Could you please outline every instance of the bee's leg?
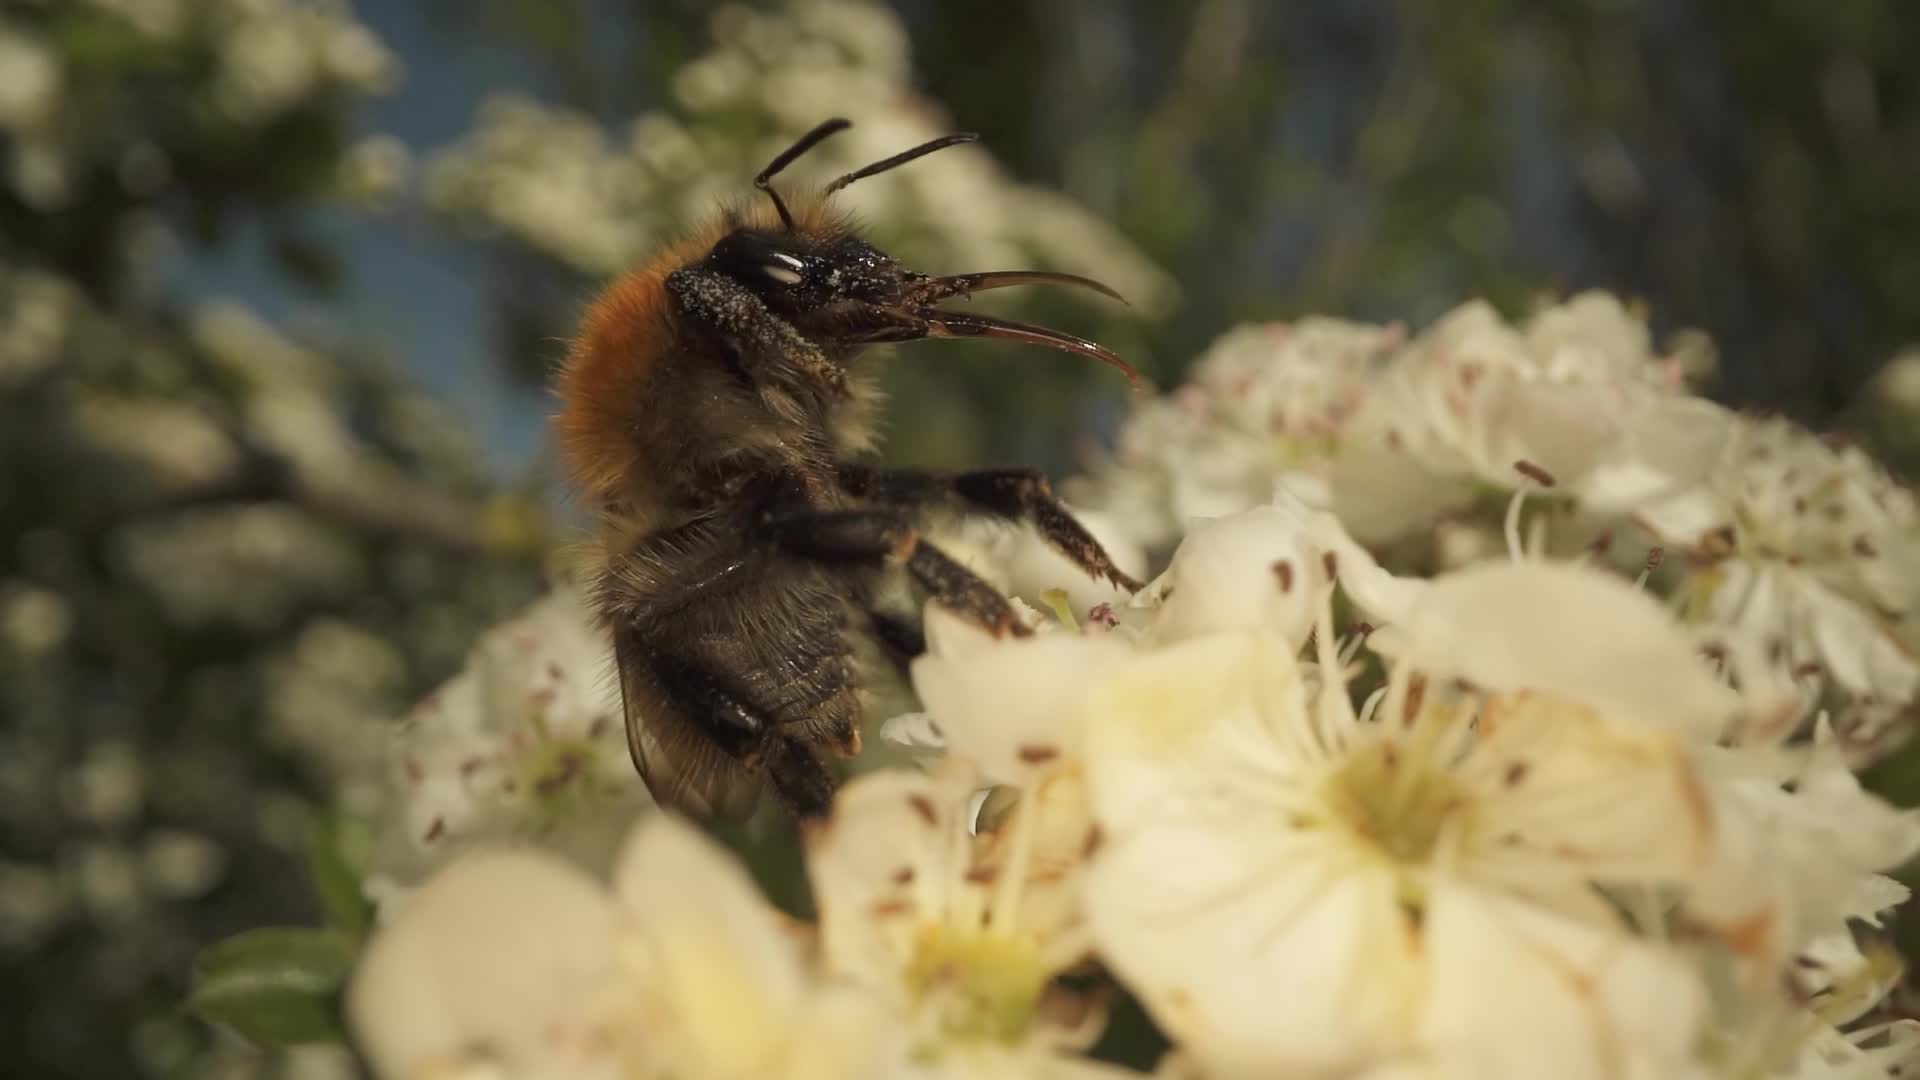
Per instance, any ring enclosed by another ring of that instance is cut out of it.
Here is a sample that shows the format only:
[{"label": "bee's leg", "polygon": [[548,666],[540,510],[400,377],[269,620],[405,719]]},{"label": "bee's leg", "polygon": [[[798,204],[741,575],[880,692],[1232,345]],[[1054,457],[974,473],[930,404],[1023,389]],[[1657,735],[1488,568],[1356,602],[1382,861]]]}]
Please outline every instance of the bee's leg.
[{"label": "bee's leg", "polygon": [[666,276],[664,285],[675,306],[718,345],[731,371],[745,385],[762,389],[779,384],[790,390],[821,385],[844,386],[845,367],[826,358],[819,346],[806,338],[784,320],[773,316],[760,298],[728,274],[684,266]]},{"label": "bee's leg", "polygon": [[700,727],[719,749],[751,770],[763,770],[779,796],[799,818],[822,816],[828,811],[837,785],[834,775],[801,739],[780,734],[778,721],[743,700],[719,678],[696,665],[673,658],[657,658],[652,668],[663,689],[707,721]]},{"label": "bee's leg", "polygon": [[703,721],[701,728],[719,749],[749,768],[756,768],[763,758],[768,735],[777,725],[760,710],[750,705],[712,673],[677,657],[656,656],[651,665],[653,677],[667,694],[699,714]]},{"label": "bee's leg", "polygon": [[907,674],[910,662],[927,651],[926,637],[918,622],[896,613],[871,608],[866,614],[874,636],[883,652],[904,678]]},{"label": "bee's leg", "polygon": [[1024,521],[1032,525],[1044,541],[1095,578],[1103,578],[1130,592],[1137,592],[1143,584],[1119,569],[1094,537],[1061,504],[1044,475],[1034,469],[1018,467],[983,469],[953,473],[843,465],[837,474],[844,490],[855,496],[891,506],[917,506],[957,497],[967,509],[1010,521]]},{"label": "bee's leg", "polygon": [[1004,595],[959,562],[919,536],[909,517],[899,510],[827,510],[782,514],[766,523],[775,541],[792,554],[823,563],[880,567],[899,566],[937,602],[999,636],[1009,632],[1022,637],[1030,633]]},{"label": "bee's leg", "polygon": [[775,791],[795,815],[802,820],[824,817],[830,810],[838,783],[834,774],[802,740],[784,737],[774,740],[764,767]]}]

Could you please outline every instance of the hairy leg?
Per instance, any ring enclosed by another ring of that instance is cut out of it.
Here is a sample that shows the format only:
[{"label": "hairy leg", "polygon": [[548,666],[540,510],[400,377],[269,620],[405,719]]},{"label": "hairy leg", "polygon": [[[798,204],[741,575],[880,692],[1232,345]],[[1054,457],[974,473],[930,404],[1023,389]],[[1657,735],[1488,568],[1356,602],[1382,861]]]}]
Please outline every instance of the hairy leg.
[{"label": "hairy leg", "polygon": [[796,511],[772,519],[766,524],[776,543],[794,555],[827,563],[879,567],[899,566],[935,601],[997,635],[1009,633],[1022,637],[1030,633],[1004,596],[962,564],[920,537],[909,516],[898,509]]},{"label": "hairy leg", "polygon": [[[809,746],[808,741],[781,723],[780,717],[755,705],[717,673],[675,655],[656,655],[650,664],[651,674],[661,693],[671,698],[700,734],[749,773],[764,775],[790,810],[802,819],[827,814],[837,785],[835,775]],[[675,775],[652,776],[653,770],[646,770],[649,784],[661,783],[657,791],[671,791],[681,784],[697,784],[701,778]]]},{"label": "hairy leg", "polygon": [[926,652],[927,646],[925,635],[917,621],[896,613],[877,609],[868,609],[867,616],[874,638],[887,658],[904,677],[908,674],[911,661]]},{"label": "hairy leg", "polygon": [[997,468],[948,473],[908,469],[887,469],[857,465],[842,465],[837,472],[840,484],[848,494],[888,506],[907,508],[957,501],[963,510],[1005,520],[1027,522],[1050,545],[1095,578],[1103,578],[1130,592],[1138,591],[1143,584],[1120,570],[1097,542],[1054,495],[1044,475],[1028,467]]}]

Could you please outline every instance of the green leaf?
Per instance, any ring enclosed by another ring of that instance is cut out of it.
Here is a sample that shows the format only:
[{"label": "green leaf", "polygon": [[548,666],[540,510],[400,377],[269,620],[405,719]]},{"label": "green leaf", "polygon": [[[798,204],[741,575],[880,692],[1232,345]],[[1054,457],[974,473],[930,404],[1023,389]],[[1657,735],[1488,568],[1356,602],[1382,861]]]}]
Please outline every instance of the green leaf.
[{"label": "green leaf", "polygon": [[344,1040],[339,998],[354,959],[353,942],[339,931],[296,928],[265,928],[240,934],[203,950],[195,965],[195,986],[186,1003],[189,1009],[205,1020],[227,1026],[257,1043],[274,1046]]},{"label": "green leaf", "polygon": [[1909,741],[1874,764],[1862,774],[1861,779],[1865,787],[1901,807],[1912,807],[1920,805],[1920,737]]},{"label": "green leaf", "polygon": [[323,817],[315,821],[309,832],[306,855],[307,869],[317,896],[331,923],[356,939],[363,938],[370,925],[372,909],[361,888],[360,876],[348,851],[355,837],[348,835],[354,826],[335,818]]}]

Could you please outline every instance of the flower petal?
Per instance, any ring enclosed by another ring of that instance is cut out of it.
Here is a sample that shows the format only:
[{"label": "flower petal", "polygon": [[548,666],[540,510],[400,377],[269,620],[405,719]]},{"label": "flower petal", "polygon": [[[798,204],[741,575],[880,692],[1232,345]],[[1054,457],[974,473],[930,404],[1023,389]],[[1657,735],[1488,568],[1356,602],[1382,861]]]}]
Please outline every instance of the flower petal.
[{"label": "flower petal", "polygon": [[[1715,859],[1718,836],[1710,794],[1689,747],[1675,734],[1610,722],[1589,710],[1535,693],[1493,697],[1479,716],[1480,743],[1473,764],[1497,794],[1498,825],[1478,855],[1492,868],[1526,857],[1548,856],[1585,891],[1592,880],[1618,885],[1683,886]],[[1505,883],[1516,892],[1529,892],[1524,879]]]},{"label": "flower petal", "polygon": [[973,763],[991,780],[1022,785],[1080,755],[1079,703],[1086,687],[1102,669],[1131,653],[1131,646],[1114,635],[1043,634],[1025,638],[992,639],[952,614],[930,605],[927,616],[930,651],[913,661],[910,676],[931,720],[938,725],[950,753]]},{"label": "flower petal", "polygon": [[1625,1075],[1621,1067],[1631,1056],[1672,1063],[1686,1062],[1705,1020],[1706,996],[1698,977],[1678,953],[1568,919],[1524,901],[1449,884],[1430,893],[1423,932],[1432,977],[1419,1027],[1421,1044],[1440,1054],[1474,1061],[1476,1076],[1489,1079],[1535,1080],[1540,1077],[1606,1080]]},{"label": "flower petal", "polygon": [[[1390,870],[1349,864],[1312,830],[1280,835],[1285,822],[1242,804],[1236,784],[1274,791],[1272,769],[1287,769],[1273,734],[1283,728],[1300,738],[1310,726],[1300,678],[1286,643],[1270,635],[1217,635],[1148,654],[1109,674],[1089,700],[1088,765],[1097,816],[1107,838],[1091,867],[1084,903],[1101,953],[1183,1047],[1213,1067],[1278,1070],[1342,1067],[1393,1046],[1418,990],[1413,949]],[[1322,987],[1274,1008],[1274,986]]]},{"label": "flower petal", "polygon": [[1705,739],[1716,737],[1736,714],[1740,699],[1700,662],[1692,640],[1652,597],[1606,573],[1577,565],[1523,561],[1481,565],[1435,579],[1388,638],[1374,637],[1417,669],[1436,675],[1461,677],[1482,688],[1497,691],[1533,690],[1585,705],[1606,716]]},{"label": "flower petal", "polygon": [[[1170,821],[1146,826],[1111,842],[1090,873],[1087,903],[1090,924],[1104,956],[1179,1045],[1215,1069],[1277,1073],[1345,1068],[1398,1047],[1418,994],[1417,947],[1397,902],[1391,873],[1329,872],[1309,856],[1286,864],[1230,832],[1191,822]],[[1279,1003],[1275,995],[1287,986],[1302,988]]]},{"label": "flower petal", "polygon": [[967,787],[950,774],[939,778],[907,770],[880,770],[855,779],[838,792],[830,819],[807,832],[807,869],[819,915],[824,963],[830,972],[905,1001],[904,976],[919,918],[940,918],[945,912],[924,910],[941,902],[943,884],[963,879],[971,846],[965,841]]},{"label": "flower petal", "polygon": [[791,1018],[807,990],[796,946],[743,869],[690,824],[663,812],[644,819],[629,838],[615,868],[614,891],[632,926],[624,959],[658,1001],[674,1041],[700,1068],[700,1075],[743,1077],[763,1074],[778,1058],[791,1031]]},{"label": "flower petal", "polygon": [[1164,597],[1151,628],[1154,643],[1171,643],[1226,630],[1271,630],[1297,647],[1304,642],[1314,623],[1316,593],[1327,578],[1325,563],[1308,533],[1309,512],[1299,503],[1284,503],[1194,523],[1163,577],[1153,586]]},{"label": "flower petal", "polygon": [[370,941],[347,992],[346,1011],[358,1043],[377,1073],[388,1078],[414,1076],[432,1065],[454,1065],[477,1046],[486,1048],[487,1060],[513,1076],[589,1075],[596,1024],[608,1019],[596,1011],[617,976],[612,949],[619,915],[606,891],[584,873],[557,859],[529,852],[489,852],[466,856],[434,875]]}]

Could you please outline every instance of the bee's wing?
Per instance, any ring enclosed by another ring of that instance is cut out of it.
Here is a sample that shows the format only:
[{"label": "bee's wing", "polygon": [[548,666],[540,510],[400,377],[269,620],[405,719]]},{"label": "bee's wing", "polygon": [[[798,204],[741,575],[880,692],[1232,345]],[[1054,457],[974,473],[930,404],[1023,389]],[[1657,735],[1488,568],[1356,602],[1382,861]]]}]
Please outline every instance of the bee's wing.
[{"label": "bee's wing", "polygon": [[657,803],[689,815],[709,819],[741,819],[751,813],[758,801],[762,779],[715,745],[687,713],[685,705],[663,693],[652,676],[643,646],[630,634],[617,628],[612,636],[630,752],[637,769]]}]

